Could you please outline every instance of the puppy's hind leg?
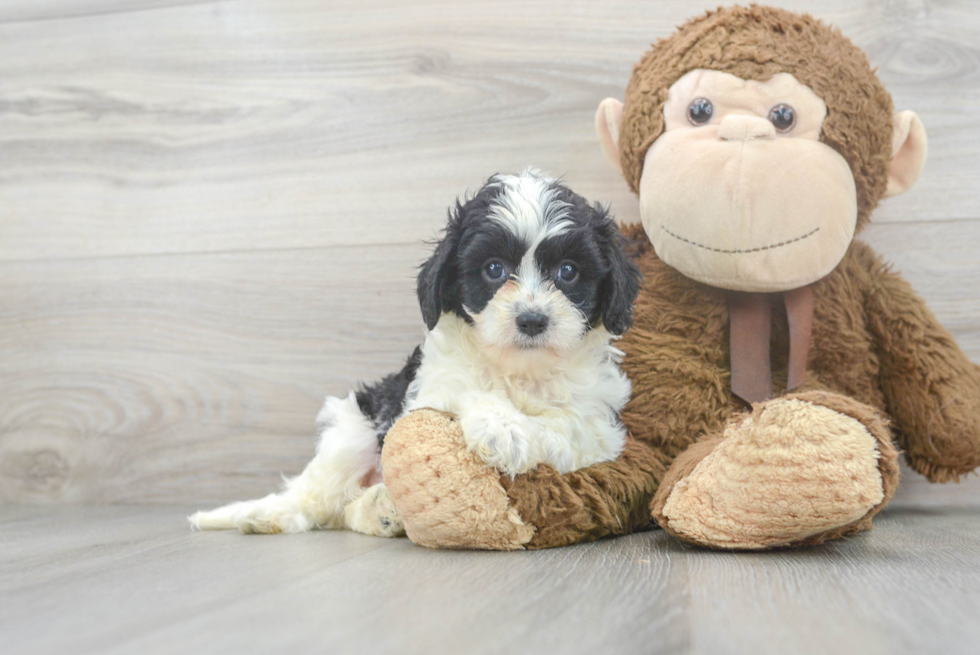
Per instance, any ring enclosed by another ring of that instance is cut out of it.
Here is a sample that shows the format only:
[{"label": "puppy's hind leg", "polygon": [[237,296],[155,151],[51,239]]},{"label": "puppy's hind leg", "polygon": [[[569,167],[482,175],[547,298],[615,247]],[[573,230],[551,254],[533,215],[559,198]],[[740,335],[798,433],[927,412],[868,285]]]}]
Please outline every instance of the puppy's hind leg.
[{"label": "puppy's hind leg", "polygon": [[283,491],[259,499],[233,503],[210,511],[198,512],[188,518],[192,527],[201,530],[238,529],[246,533],[291,533],[304,532],[315,528],[336,529],[345,527],[344,506],[362,494],[364,486],[377,477],[380,456],[376,429],[372,421],[363,414],[353,392],[345,398],[328,397],[317,418],[320,435],[315,456],[300,475],[287,481]]},{"label": "puppy's hind leg", "polygon": [[383,482],[370,487],[359,497],[345,507],[345,526],[350,529],[363,534],[387,537],[396,537],[405,535],[404,525],[387,489]]}]

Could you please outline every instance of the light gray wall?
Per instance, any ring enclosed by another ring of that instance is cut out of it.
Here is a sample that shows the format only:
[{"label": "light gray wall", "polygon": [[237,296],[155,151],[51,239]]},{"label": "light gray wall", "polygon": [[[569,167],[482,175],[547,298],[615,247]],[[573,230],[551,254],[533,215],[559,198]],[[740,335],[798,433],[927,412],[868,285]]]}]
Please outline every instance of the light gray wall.
[{"label": "light gray wall", "polygon": [[[490,2],[269,0],[229,2],[160,0],[0,0],[0,502],[204,503],[263,494],[277,486],[280,472],[297,473],[312,453],[312,421],[324,394],[341,394],[358,378],[375,378],[397,367],[422,335],[412,278],[452,200],[493,173],[533,165],[560,175],[585,196],[610,202],[622,221],[637,220],[635,200],[602,157],[592,130],[593,111],[601,98],[621,95],[633,64],[652,41],[715,2]],[[930,160],[917,187],[881,206],[865,236],[903,270],[976,362],[980,357],[980,5],[969,0],[941,2],[775,2],[813,11],[865,47],[900,107],[918,111],[930,135]],[[930,493],[977,493],[977,484]]]}]

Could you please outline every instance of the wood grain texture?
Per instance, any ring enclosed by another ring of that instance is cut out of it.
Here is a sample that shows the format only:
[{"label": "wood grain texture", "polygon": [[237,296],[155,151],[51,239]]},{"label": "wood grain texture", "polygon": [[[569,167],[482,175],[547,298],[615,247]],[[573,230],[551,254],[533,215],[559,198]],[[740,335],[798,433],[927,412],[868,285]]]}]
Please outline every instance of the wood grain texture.
[{"label": "wood grain texture", "polygon": [[195,496],[214,500],[276,488],[282,472],[296,474],[313,453],[313,421],[325,393],[345,394],[358,379],[382,376],[407,357],[422,336],[411,273],[422,252],[421,247],[387,247],[236,253],[200,257],[185,255],[115,259],[59,260],[0,264],[0,350],[9,353],[0,370],[0,497],[27,501],[114,502],[173,502]]},{"label": "wood grain texture", "polygon": [[[367,1],[277,0],[4,0],[0,13],[0,502],[210,503],[266,493],[277,486],[280,473],[296,474],[312,453],[312,421],[324,394],[343,394],[356,379],[373,379],[397,367],[422,335],[411,280],[451,201],[497,170],[512,171],[531,164],[560,175],[586,196],[607,202],[624,221],[637,220],[636,201],[602,157],[591,127],[595,106],[605,96],[621,96],[632,65],[653,40],[708,6],[679,0],[640,3]],[[902,269],[975,361],[980,358],[980,10],[969,0],[807,3],[801,0],[774,4],[818,13],[865,47],[900,108],[917,110],[930,133],[930,160],[916,188],[880,207],[865,238]],[[977,494],[975,478],[936,497]]]},{"label": "wood grain texture", "polygon": [[0,646],[5,653],[86,654],[207,652],[212,654],[260,652],[355,654],[639,653],[868,654],[973,653],[980,638],[980,504],[944,509],[905,508],[897,501],[878,521],[875,531],[815,548],[762,554],[713,552],[685,547],[660,531],[548,551],[500,553],[433,551],[412,545],[407,539],[386,540],[341,531],[284,536],[246,536],[236,533],[191,533],[186,528],[184,506],[0,508]]},{"label": "wood grain texture", "polygon": [[[13,22],[0,25],[0,160],[0,258],[13,259],[413,242],[439,227],[448,201],[496,170],[513,170],[531,164],[563,175],[586,195],[609,201],[623,218],[635,218],[635,203],[624,184],[599,155],[591,118],[602,97],[621,96],[633,64],[651,42],[699,10],[697,3],[433,2],[282,0],[195,3],[90,1],[75,7],[49,0],[39,5],[20,0],[4,10]],[[884,204],[876,221],[979,218],[975,180],[980,176],[980,19],[972,2],[838,2],[820,3],[820,16],[837,24],[868,52],[899,106],[919,111],[931,137],[931,161],[913,194]],[[797,9],[812,9],[810,2],[775,3]],[[53,20],[61,4],[65,19]],[[39,215],[48,229],[36,229]]]}]

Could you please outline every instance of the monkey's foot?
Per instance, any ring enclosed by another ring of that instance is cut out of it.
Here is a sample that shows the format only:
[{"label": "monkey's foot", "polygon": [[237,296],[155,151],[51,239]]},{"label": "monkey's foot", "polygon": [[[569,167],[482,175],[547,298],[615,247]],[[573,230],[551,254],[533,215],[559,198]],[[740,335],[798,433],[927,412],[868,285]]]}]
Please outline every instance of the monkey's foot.
[{"label": "monkey's foot", "polygon": [[670,533],[689,543],[724,549],[760,549],[818,543],[871,527],[871,518],[891,499],[898,482],[897,456],[886,424],[872,408],[843,396],[825,392],[805,392],[754,405],[752,412],[731,422],[722,435],[707,438],[690,447],[674,461],[650,505],[655,519]]}]

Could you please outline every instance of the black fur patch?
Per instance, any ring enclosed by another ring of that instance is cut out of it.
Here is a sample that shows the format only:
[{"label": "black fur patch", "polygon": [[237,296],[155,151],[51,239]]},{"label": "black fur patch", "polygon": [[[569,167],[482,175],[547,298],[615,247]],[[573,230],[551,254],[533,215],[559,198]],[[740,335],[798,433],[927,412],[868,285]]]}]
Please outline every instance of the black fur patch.
[{"label": "black fur patch", "polygon": [[421,348],[417,346],[401,371],[391,374],[372,384],[364,384],[354,394],[361,412],[373,422],[377,434],[379,450],[383,444],[384,436],[398,417],[402,414],[405,398],[409,384],[414,380],[421,361]]},{"label": "black fur patch", "polygon": [[[474,226],[464,231],[458,251],[457,294],[459,298],[459,305],[478,313],[482,312],[497,291],[516,270],[528,247],[521,239],[496,222],[485,220],[478,228]],[[505,269],[505,275],[498,281],[488,280],[483,273],[484,265],[490,260],[496,260],[502,263]],[[469,319],[468,313],[464,318]]]},{"label": "black fur patch", "polygon": [[503,190],[497,186],[491,186],[489,182],[477,194],[464,203],[457,200],[454,207],[449,211],[448,220],[443,237],[437,244],[432,256],[422,266],[418,277],[417,292],[424,321],[429,330],[434,328],[443,312],[453,312],[471,323],[471,318],[463,309],[463,300],[459,295],[460,273],[459,251],[465,235],[478,225],[489,226],[490,221],[486,220],[493,203]]}]

